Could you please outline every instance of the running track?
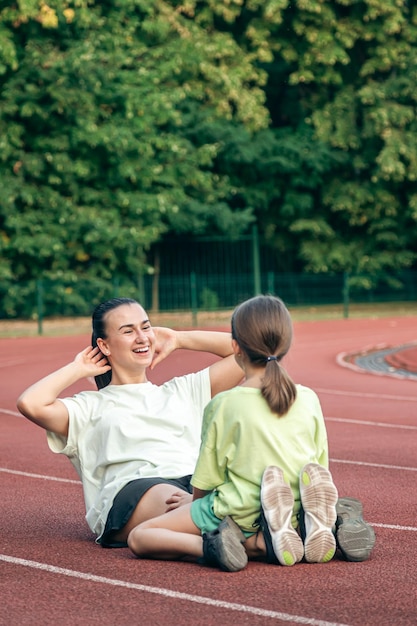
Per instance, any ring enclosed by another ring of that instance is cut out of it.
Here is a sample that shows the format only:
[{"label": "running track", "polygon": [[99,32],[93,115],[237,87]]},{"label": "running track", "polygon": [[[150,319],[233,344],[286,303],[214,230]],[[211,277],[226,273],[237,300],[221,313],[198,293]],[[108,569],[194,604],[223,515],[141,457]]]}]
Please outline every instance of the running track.
[{"label": "running track", "polygon": [[[191,626],[301,624],[313,626],[414,626],[417,622],[417,454],[417,381],[354,371],[337,363],[338,355],[382,344],[400,345],[417,340],[417,316],[374,320],[345,320],[295,323],[295,340],[285,365],[295,380],[315,389],[320,396],[328,428],[332,474],[341,495],[353,495],[363,500],[366,519],[374,525],[378,539],[370,561],[350,564],[337,556],[328,564],[299,564],[290,568],[251,562],[245,570],[232,574],[190,563],[164,562],[133,559],[128,549],[106,550],[96,545],[86,524],[80,483],[68,460],[52,454],[47,447],[44,432],[17,414],[15,399],[25,387],[71,359],[89,340],[86,335],[62,338],[24,338],[0,340],[1,393],[0,406],[0,495],[1,499],[0,544],[1,625],[126,626],[146,624],[150,626]],[[171,375],[197,369],[212,362],[212,356],[177,351],[151,375],[155,383]]]}]

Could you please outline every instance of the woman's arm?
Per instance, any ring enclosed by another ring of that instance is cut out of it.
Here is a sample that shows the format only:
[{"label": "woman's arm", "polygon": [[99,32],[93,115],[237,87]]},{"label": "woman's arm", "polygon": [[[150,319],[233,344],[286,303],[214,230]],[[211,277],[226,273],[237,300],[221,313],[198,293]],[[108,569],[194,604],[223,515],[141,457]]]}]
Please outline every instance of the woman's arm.
[{"label": "woman's arm", "polygon": [[243,373],[234,358],[230,333],[218,331],[193,330],[187,331],[174,331],[167,328],[155,327],[156,343],[154,359],[151,366],[151,370],[172,352],[177,349],[182,349],[207,352],[219,356],[220,360],[210,366],[211,393],[212,397],[221,391],[229,389],[240,383],[243,378]]},{"label": "woman's arm", "polygon": [[84,378],[91,377],[104,373],[110,369],[107,360],[98,349],[89,346],[77,355],[72,362],[45,377],[28,388],[18,397],[17,407],[22,414],[30,420],[45,429],[66,437],[68,433],[69,418],[67,409],[64,403],[60,401],[58,397],[67,387]]},{"label": "woman's arm", "polygon": [[233,353],[232,352],[230,333],[215,331],[193,330],[179,331],[164,327],[153,327],[156,339],[154,358],[150,369],[152,369],[175,350],[182,349],[207,352],[221,357],[225,357]]}]

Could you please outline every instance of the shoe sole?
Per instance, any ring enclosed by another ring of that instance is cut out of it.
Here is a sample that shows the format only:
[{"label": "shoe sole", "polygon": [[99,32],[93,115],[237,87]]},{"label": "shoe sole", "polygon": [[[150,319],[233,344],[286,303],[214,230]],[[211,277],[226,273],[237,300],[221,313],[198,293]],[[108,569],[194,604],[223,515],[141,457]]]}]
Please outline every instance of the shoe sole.
[{"label": "shoe sole", "polygon": [[294,500],[293,494],[290,486],[285,482],[282,470],[277,467],[271,466],[266,468],[263,475],[261,487],[261,502],[264,514],[271,537],[272,545],[275,554],[279,562],[285,566],[291,566],[302,560],[304,553],[304,549],[302,541],[290,522],[293,514]]},{"label": "shoe sole", "polygon": [[300,492],[302,505],[304,513],[306,535],[304,543],[305,560],[310,563],[325,563],[332,559],[336,550],[336,540],[333,533],[333,528],[337,520],[336,505],[338,494],[330,473],[327,469],[316,463],[310,463],[305,466],[300,475]]},{"label": "shoe sole", "polygon": [[347,497],[339,499],[336,505],[337,518],[336,525],[336,536],[337,544],[344,557],[349,561],[361,562],[368,559],[375,543],[376,538],[374,529],[363,519],[363,509],[362,504],[358,499]]},{"label": "shoe sole", "polygon": [[224,571],[234,572],[242,570],[248,564],[248,557],[242,543],[246,541],[246,537],[238,526],[231,517],[226,516],[219,525],[218,529],[221,536],[221,541],[219,544],[219,560],[220,568]]}]

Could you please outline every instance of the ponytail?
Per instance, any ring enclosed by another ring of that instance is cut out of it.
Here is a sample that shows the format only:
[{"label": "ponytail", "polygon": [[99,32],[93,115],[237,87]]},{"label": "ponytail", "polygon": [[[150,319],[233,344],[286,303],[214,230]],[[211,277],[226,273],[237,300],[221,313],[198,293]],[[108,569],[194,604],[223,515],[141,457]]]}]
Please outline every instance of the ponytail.
[{"label": "ponytail", "polygon": [[296,386],[284,368],[280,364],[278,360],[272,361],[267,362],[264,375],[262,381],[261,393],[267,402],[271,410],[281,416],[286,414],[296,399]]}]

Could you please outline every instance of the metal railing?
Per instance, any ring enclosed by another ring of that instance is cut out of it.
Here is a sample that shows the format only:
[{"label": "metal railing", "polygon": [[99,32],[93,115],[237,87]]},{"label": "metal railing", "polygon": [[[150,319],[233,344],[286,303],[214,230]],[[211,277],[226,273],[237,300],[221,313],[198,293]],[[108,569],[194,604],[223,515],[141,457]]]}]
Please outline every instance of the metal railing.
[{"label": "metal railing", "polygon": [[[155,279],[152,275],[141,276],[136,282],[121,276],[111,281],[88,279],[80,279],[66,282],[57,280],[39,279],[13,285],[3,282],[0,286],[0,319],[27,319],[38,320],[39,332],[42,333],[42,320],[47,317],[79,317],[90,316],[95,305],[107,299],[119,296],[130,297],[139,301],[147,310],[155,312],[170,312],[191,311],[196,320],[199,311],[219,311],[233,308],[240,302],[259,293],[270,293],[280,296],[289,307],[332,305],[341,305],[344,317],[349,317],[349,308],[352,303],[417,302],[417,272],[399,272],[388,285],[385,276],[383,281],[363,280],[344,274],[305,274],[268,272],[259,274],[255,281],[253,273],[217,274],[199,274],[195,272],[174,276],[158,276],[157,295],[158,308],[154,307]],[[374,284],[372,288],[363,288],[361,284]]]}]

